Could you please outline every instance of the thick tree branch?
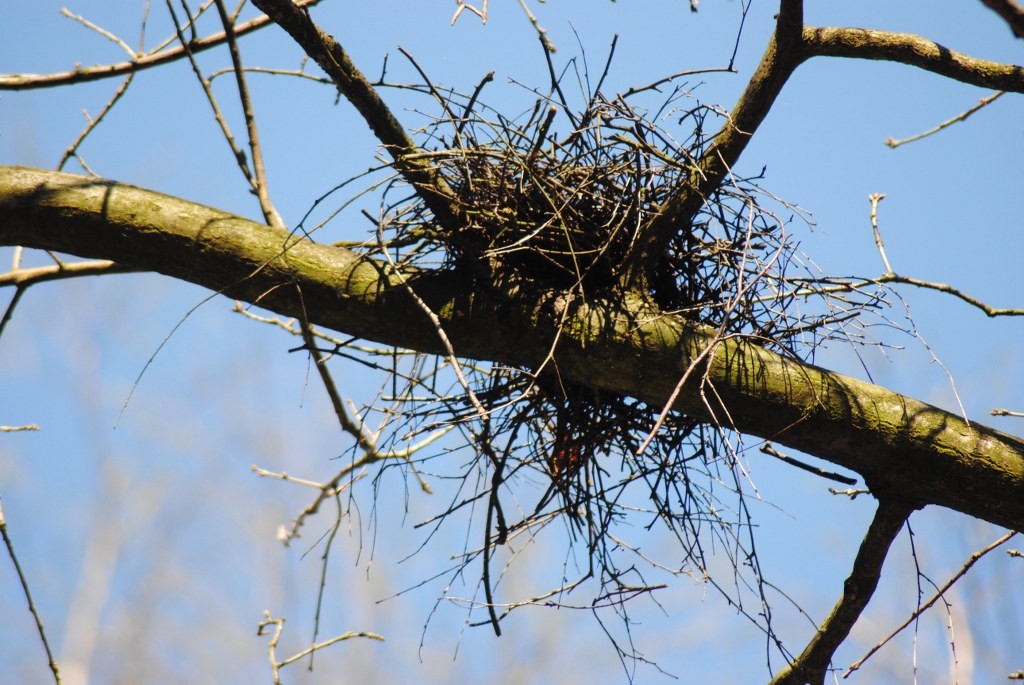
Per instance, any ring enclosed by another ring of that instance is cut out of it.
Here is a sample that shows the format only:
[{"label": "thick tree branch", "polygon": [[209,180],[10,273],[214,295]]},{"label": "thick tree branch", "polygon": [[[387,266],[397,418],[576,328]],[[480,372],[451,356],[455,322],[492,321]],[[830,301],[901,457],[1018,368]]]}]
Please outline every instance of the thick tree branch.
[{"label": "thick tree branch", "polygon": [[1024,70],[1021,66],[1005,64],[976,58],[954,51],[917,35],[856,28],[818,28],[808,27],[803,30],[804,49],[808,57],[815,56],[845,57],[896,62],[918,67],[955,80],[981,87],[1020,93],[1024,91]]},{"label": "thick tree branch", "polygon": [[430,163],[414,155],[420,151],[375,89],[353,63],[343,47],[313,21],[308,12],[294,4],[291,0],[253,0],[254,4],[268,15],[298,43],[306,54],[320,66],[364,119],[395,161],[396,168],[412,184],[434,214],[440,224],[450,227],[461,223],[450,189]]},{"label": "thick tree branch", "polygon": [[[187,53],[183,47],[179,46],[158,52],[139,55],[137,59],[118,63],[79,68],[69,71],[51,74],[0,74],[0,90],[23,90],[53,87],[88,82],[133,73],[185,58]],[[224,43],[228,39],[225,31],[192,41],[188,49],[194,54]],[[234,30],[235,36],[241,36],[266,26],[272,22],[268,16],[261,16],[235,26]],[[317,4],[321,0],[296,0],[297,6],[308,7]]]},{"label": "thick tree branch", "polygon": [[885,559],[892,544],[908,518],[916,507],[903,501],[883,498],[879,503],[873,519],[856,555],[850,575],[845,581],[842,595],[830,614],[802,653],[772,680],[771,685],[803,685],[807,683],[823,685],[833,656],[843,642],[869,602],[877,586]]},{"label": "thick tree branch", "polygon": [[673,199],[664,206],[646,234],[640,237],[630,257],[634,281],[639,282],[655,264],[671,235],[692,220],[708,196],[724,182],[754,133],[767,115],[788,78],[803,61],[816,56],[830,56],[892,61],[912,65],[968,84],[1013,92],[1024,92],[1024,71],[1021,67],[975,58],[956,52],[916,35],[855,28],[815,28],[803,26],[802,3],[798,0],[781,0],[775,32],[758,67],[733,110],[728,121],[699,160],[687,183]]},{"label": "thick tree branch", "polygon": [[1014,0],[981,0],[985,5],[991,9],[1003,19],[1008,25],[1016,38],[1024,38],[1024,8]]},{"label": "thick tree branch", "polygon": [[704,204],[706,197],[723,183],[754,133],[767,115],[789,77],[804,58],[800,45],[803,22],[802,0],[782,0],[774,34],[756,70],[725,124],[700,159],[688,179],[687,183],[673,199],[662,208],[657,219],[650,226],[647,235],[641,236],[632,255],[634,273],[653,268],[673,234],[689,223]]},{"label": "thick tree branch", "polygon": [[[480,284],[459,273],[416,272],[403,277],[438,316],[457,355],[535,368],[548,358],[555,321],[565,320],[553,360],[563,377],[662,407],[691,363],[703,354],[705,367],[681,393],[674,409],[708,419],[712,410],[722,417],[722,407],[708,408],[705,396],[721,401],[736,430],[770,439],[860,473],[877,497],[893,495],[909,502],[940,505],[1013,529],[1024,528],[1024,441],[883,388],[786,358],[737,339],[724,340],[677,317],[646,309],[640,297],[576,303],[557,293],[540,293],[512,284]],[[22,245],[117,261],[123,267],[157,271],[293,317],[386,344],[443,354],[436,329],[388,266],[343,249],[314,244],[269,227],[185,201],[109,181],[15,167],[0,167],[0,245]]]}]

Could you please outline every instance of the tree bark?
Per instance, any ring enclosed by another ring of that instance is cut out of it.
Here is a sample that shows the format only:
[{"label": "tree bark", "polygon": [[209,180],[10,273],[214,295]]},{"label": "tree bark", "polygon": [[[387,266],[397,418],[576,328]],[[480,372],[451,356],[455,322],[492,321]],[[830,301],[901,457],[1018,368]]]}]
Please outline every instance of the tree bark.
[{"label": "tree bark", "polygon": [[[435,327],[400,282],[404,279],[437,314],[458,356],[537,368],[550,354],[560,373],[575,382],[640,399],[656,407],[665,406],[692,363],[698,365],[676,398],[673,409],[783,444],[859,473],[877,496],[888,494],[923,505],[936,504],[1010,528],[1024,529],[1024,441],[892,391],[779,355],[740,339],[722,339],[680,317],[649,310],[640,298],[575,302],[556,292],[540,293],[513,284],[475,283],[472,276],[451,272],[423,271],[394,275],[387,264],[344,249],[317,244],[280,230],[190,202],[111,181],[17,167],[0,167],[0,245],[18,245],[116,261],[125,268],[156,271],[281,314],[382,343],[433,353],[445,353]],[[557,346],[551,353],[557,320],[562,322]]]}]

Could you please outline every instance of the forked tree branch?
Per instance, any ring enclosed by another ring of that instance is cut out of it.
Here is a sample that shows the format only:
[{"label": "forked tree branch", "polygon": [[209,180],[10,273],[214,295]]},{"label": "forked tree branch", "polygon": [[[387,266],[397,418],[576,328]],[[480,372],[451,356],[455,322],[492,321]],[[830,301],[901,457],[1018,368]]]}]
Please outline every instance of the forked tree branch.
[{"label": "forked tree branch", "polygon": [[[560,295],[506,283],[478,284],[469,273],[407,272],[403,277],[439,318],[455,352],[462,358],[486,359],[533,369],[549,360],[567,380],[663,406],[692,362],[703,357],[705,366],[680,393],[673,409],[711,421],[705,397],[714,396],[726,408],[735,428],[824,459],[860,474],[876,496],[944,506],[1012,529],[1024,529],[1024,441],[889,390],[784,357],[742,340],[721,338],[680,318],[648,309],[642,296],[570,302]],[[277,312],[385,344],[445,355],[435,327],[387,265],[340,248],[311,243],[275,229],[179,199],[109,181],[15,167],[0,167],[0,245],[21,245],[113,260],[127,268],[157,271]],[[558,346],[550,358],[554,321],[563,321]]]},{"label": "forked tree branch", "polygon": [[815,56],[828,56],[891,61],[918,67],[958,81],[982,87],[1013,92],[1024,92],[1024,67],[975,58],[949,49],[919,36],[868,29],[804,27],[801,0],[781,0],[776,29],[758,67],[722,129],[702,156],[686,183],[672,200],[664,206],[646,234],[640,237],[630,257],[632,263],[630,275],[638,284],[654,268],[673,232],[684,229],[697,213],[708,195],[722,185],[756,130],[767,115],[789,77],[801,63]]},{"label": "forked tree branch", "polygon": [[771,681],[771,685],[823,685],[834,654],[844,642],[873,595],[881,575],[881,570],[891,545],[916,506],[905,501],[882,498],[858,551],[850,574],[844,584],[842,595],[830,614],[802,653]]},{"label": "forked tree branch", "polygon": [[320,66],[359,113],[394,160],[396,169],[412,184],[442,226],[453,227],[460,223],[452,192],[433,166],[427,161],[415,155],[419,149],[376,90],[353,63],[341,44],[319,27],[305,10],[297,6],[290,0],[253,0],[254,4],[269,16],[296,41],[306,54]]}]

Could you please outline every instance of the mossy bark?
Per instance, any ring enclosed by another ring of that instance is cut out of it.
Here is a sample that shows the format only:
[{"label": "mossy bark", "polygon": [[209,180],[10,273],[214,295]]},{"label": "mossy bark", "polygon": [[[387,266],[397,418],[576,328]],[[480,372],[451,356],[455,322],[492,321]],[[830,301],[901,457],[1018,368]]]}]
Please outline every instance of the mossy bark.
[{"label": "mossy bark", "polygon": [[[721,339],[710,331],[650,308],[643,299],[625,296],[613,301],[572,301],[557,293],[538,293],[508,284],[476,284],[471,276],[447,272],[414,272],[403,276],[440,317],[459,356],[535,367],[549,358],[557,320],[562,328],[552,359],[560,373],[575,382],[640,399],[656,407],[665,406],[688,370],[693,369],[675,401],[674,409],[787,445],[859,473],[877,494],[891,493],[909,501],[943,506],[1011,528],[1024,529],[1024,441],[887,389],[780,356],[741,339]],[[128,268],[160,272],[291,317],[309,316],[310,322],[378,342],[433,353],[444,352],[435,329],[387,265],[344,249],[311,243],[286,232],[176,198],[109,181],[16,167],[0,167],[0,244],[26,246],[115,261]]]}]

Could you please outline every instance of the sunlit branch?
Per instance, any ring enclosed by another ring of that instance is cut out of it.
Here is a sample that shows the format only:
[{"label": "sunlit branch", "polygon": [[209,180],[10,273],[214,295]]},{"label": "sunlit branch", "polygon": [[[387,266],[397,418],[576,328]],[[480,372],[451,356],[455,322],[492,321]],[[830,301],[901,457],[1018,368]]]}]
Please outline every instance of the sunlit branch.
[{"label": "sunlit branch", "polygon": [[[196,78],[212,110],[214,118],[220,129],[222,136],[229,147],[239,169],[253,192],[258,195],[259,191],[259,184],[250,167],[247,157],[238,144],[225,117],[211,86],[210,80],[206,79],[191,48],[191,44],[185,33],[185,29],[194,21],[194,17],[187,17],[188,22],[184,24],[179,21],[174,6],[173,0],[165,0],[172,21],[175,27],[176,34]],[[282,227],[284,223],[280,222],[272,225]]]},{"label": "sunlit branch", "polygon": [[[92,257],[107,257],[136,268],[157,271],[266,308],[384,344],[447,355],[436,328],[387,264],[342,249],[293,239],[289,234],[193,203],[114,182],[22,168],[0,167],[0,244],[29,246]],[[1024,442],[892,391],[782,356],[740,339],[724,339],[708,359],[707,378],[737,429],[819,457],[861,474],[876,496],[892,490],[910,499],[939,504],[1013,529],[1024,526]],[[592,298],[568,307],[541,294],[505,287],[498,301],[484,288],[469,292],[465,274],[444,271],[407,274],[418,296],[436,313],[457,356],[535,368],[551,354],[551,337],[537,326],[536,312],[555,307],[555,319],[565,316],[554,358],[562,378],[662,407],[695,357],[708,346],[715,334],[675,316],[650,310],[636,297]],[[707,406],[697,383],[681,392],[673,409],[698,420],[707,417]]]},{"label": "sunlit branch", "polygon": [[383,641],[384,637],[375,633],[362,631],[358,632],[351,631],[312,645],[305,649],[279,662],[276,651],[284,628],[285,618],[271,618],[269,611],[264,611],[264,618],[258,625],[257,635],[265,635],[273,627],[273,631],[267,646],[269,660],[274,685],[281,685],[280,669],[319,650],[338,642],[360,637]]},{"label": "sunlit branch", "polygon": [[871,29],[832,27],[808,27],[803,30],[803,40],[806,57],[827,56],[898,62],[917,67],[965,83],[991,89],[1022,93],[1024,89],[1024,67],[976,58],[957,52],[915,34],[897,33]]},{"label": "sunlit branch", "polygon": [[134,272],[138,270],[106,260],[68,262],[47,266],[19,269],[0,274],[0,287],[9,286],[25,287],[42,282],[72,278]]},{"label": "sunlit branch", "polygon": [[223,0],[214,0],[227,36],[227,43],[231,57],[248,138],[253,167],[254,187],[265,221],[270,225],[283,228],[285,223],[271,201],[257,125],[236,35],[233,26],[233,20],[229,16]]},{"label": "sunlit branch", "polygon": [[958,122],[964,121],[973,114],[995,101],[1005,93],[1005,91],[999,91],[989,96],[980,98],[978,103],[972,107],[926,131],[906,138],[898,140],[890,137],[886,139],[885,144],[891,148],[895,148],[908,143],[914,142],[939,132],[952,125]]}]

